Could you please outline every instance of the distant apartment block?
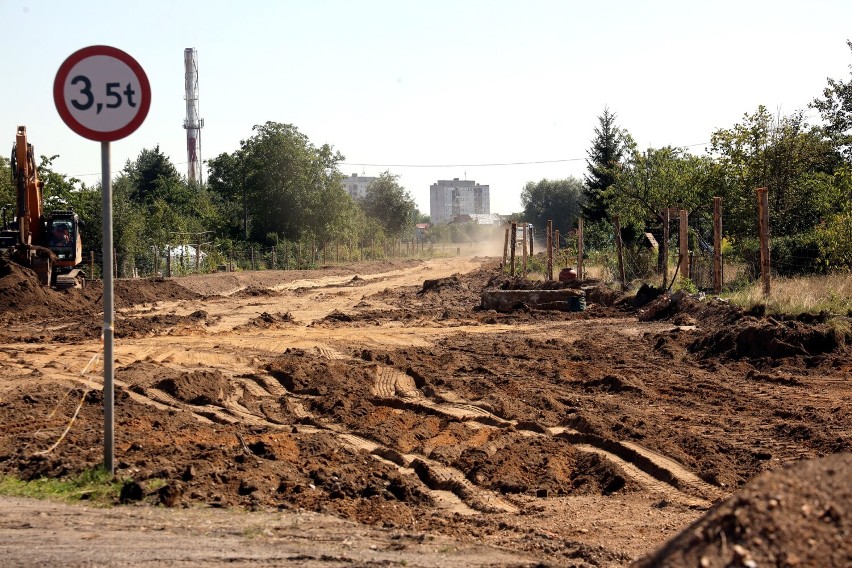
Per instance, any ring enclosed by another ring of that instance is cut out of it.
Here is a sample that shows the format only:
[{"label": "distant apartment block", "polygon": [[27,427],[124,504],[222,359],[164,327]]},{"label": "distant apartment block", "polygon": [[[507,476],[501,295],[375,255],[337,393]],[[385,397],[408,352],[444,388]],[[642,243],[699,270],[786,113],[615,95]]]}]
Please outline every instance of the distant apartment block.
[{"label": "distant apartment block", "polygon": [[481,185],[472,180],[461,180],[455,178],[451,180],[440,180],[430,186],[430,216],[432,225],[450,222],[458,216],[466,214],[490,214],[490,197],[488,185]]},{"label": "distant apartment block", "polygon": [[378,178],[374,177],[366,176],[359,176],[354,173],[350,176],[343,178],[342,183],[344,189],[354,201],[364,197],[366,193],[366,189],[369,184],[370,183]]}]

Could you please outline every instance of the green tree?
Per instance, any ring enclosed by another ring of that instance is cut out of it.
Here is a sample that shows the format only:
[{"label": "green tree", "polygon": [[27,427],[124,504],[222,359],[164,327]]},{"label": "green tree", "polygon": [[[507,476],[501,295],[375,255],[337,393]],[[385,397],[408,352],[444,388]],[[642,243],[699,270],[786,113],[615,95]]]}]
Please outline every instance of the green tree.
[{"label": "green tree", "polygon": [[12,177],[10,159],[0,155],[0,207],[6,208],[7,220],[11,220],[11,217],[15,214],[16,192]]},{"label": "green tree", "polygon": [[826,139],[819,128],[810,127],[804,120],[801,112],[775,118],[761,105],[754,114],[745,114],[742,122],[728,129],[717,130],[711,137],[711,154],[716,162],[712,182],[716,195],[724,198],[726,230],[736,237],[743,237],[754,234],[757,207],[754,190],[759,187],[769,187],[770,215],[774,236],[787,236],[808,232],[827,213],[838,209],[838,191],[833,181],[833,171],[838,157],[830,141]]},{"label": "green tree", "polygon": [[523,206],[523,216],[525,220],[540,228],[545,226],[548,220],[553,220],[554,229],[560,230],[565,235],[571,227],[576,226],[576,222],[581,213],[584,199],[584,186],[582,181],[574,177],[570,177],[562,180],[550,180],[544,179],[536,183],[528,182],[521,192],[521,202]]},{"label": "green tree", "polygon": [[821,268],[832,270],[844,269],[848,271],[852,268],[852,171],[849,166],[842,166],[835,174],[834,179],[838,192],[838,202],[841,204],[836,212],[828,214],[815,229],[814,234],[820,255],[819,260]]},{"label": "green tree", "polygon": [[247,206],[245,191],[245,158],[241,150],[232,154],[224,153],[208,161],[209,174],[207,186],[216,205],[220,220],[220,225],[218,229],[220,236],[235,240],[248,239]]},{"label": "green tree", "polygon": [[212,189],[232,204],[236,196],[244,191],[249,238],[261,242],[271,233],[293,241],[309,234],[321,241],[330,238],[344,218],[351,212],[351,201],[340,183],[341,175],[336,165],[344,158],[329,145],[315,146],[293,125],[269,122],[253,127],[254,135],[241,143],[241,148],[229,157],[222,155],[216,158],[209,182]]},{"label": "green tree", "polygon": [[666,147],[658,149],[650,148],[643,153],[633,149],[615,183],[604,194],[610,214],[619,216],[622,227],[632,225],[638,230],[650,224],[659,224],[662,210],[669,207],[679,207],[691,212],[706,204],[708,199],[712,163],[708,158],[691,155],[683,149]]},{"label": "green tree", "polygon": [[119,277],[129,276],[136,259],[144,254],[147,242],[145,231],[145,208],[132,198],[135,190],[130,177],[125,174],[121,174],[111,183],[113,202],[113,244],[117,260],[116,269]]},{"label": "green tree", "polygon": [[598,117],[599,125],[594,131],[595,135],[591,147],[588,151],[587,167],[588,173],[585,177],[585,202],[582,214],[593,223],[608,218],[604,194],[616,181],[621,164],[626,155],[634,145],[632,139],[628,133],[617,126],[616,121],[617,115],[605,107],[603,114]]},{"label": "green tree", "polygon": [[[852,162],[852,81],[848,82],[827,78],[828,84],[823,91],[823,97],[814,99],[809,106],[819,111],[825,126],[825,132],[832,143],[844,157],[847,162]],[[852,41],[847,40],[847,45],[852,51]]]},{"label": "green tree", "polygon": [[365,195],[359,202],[367,217],[375,220],[381,225],[388,236],[400,236],[404,233],[410,232],[417,217],[418,212],[413,199],[407,190],[398,183],[398,176],[393,175],[386,171],[367,186]]},{"label": "green tree", "polygon": [[72,196],[78,189],[82,185],[80,180],[55,171],[53,163],[59,156],[58,155],[50,156],[41,155],[38,167],[38,174],[40,181],[44,183],[43,194],[43,207],[45,211],[65,209],[71,207]]},{"label": "green tree", "polygon": [[151,149],[143,149],[135,161],[126,163],[124,170],[131,188],[129,198],[138,203],[151,203],[158,198],[171,199],[171,193],[181,187],[181,178],[171,160],[162,153],[158,145]]}]

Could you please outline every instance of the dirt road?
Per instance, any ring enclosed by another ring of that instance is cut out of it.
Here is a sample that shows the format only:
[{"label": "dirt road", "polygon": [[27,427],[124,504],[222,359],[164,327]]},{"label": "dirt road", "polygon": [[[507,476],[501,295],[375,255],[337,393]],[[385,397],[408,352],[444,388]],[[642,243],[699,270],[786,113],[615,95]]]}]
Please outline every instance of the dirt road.
[{"label": "dirt road", "polygon": [[[4,551],[29,549],[32,535],[54,530],[59,545],[43,553],[96,562],[277,561],[296,557],[302,565],[401,563],[420,566],[533,564],[620,566],[655,548],[757,475],[788,462],[848,451],[852,442],[851,361],[845,339],[816,322],[778,321],[736,313],[723,303],[664,299],[641,310],[613,305],[612,295],[590,295],[589,308],[583,313],[520,311],[509,314],[478,310],[479,295],[496,274],[493,261],[453,258],[390,264],[365,264],[319,271],[218,274],[162,281],[120,281],[116,330],[116,452],[119,476],[136,482],[127,499],[171,508],[129,507],[108,511],[107,533],[126,521],[123,553],[102,539],[22,519],[20,500],[3,509]],[[0,280],[2,339],[0,350],[0,471],[28,478],[79,471],[102,461],[100,367],[82,373],[99,349],[98,289],[61,294],[29,287],[27,275],[8,269]],[[160,557],[136,550],[149,517],[157,528],[157,547],[181,552]],[[75,509],[60,508],[45,517],[84,515]],[[70,422],[72,427],[57,448],[44,454],[58,439]],[[311,530],[290,529],[309,518]]]}]

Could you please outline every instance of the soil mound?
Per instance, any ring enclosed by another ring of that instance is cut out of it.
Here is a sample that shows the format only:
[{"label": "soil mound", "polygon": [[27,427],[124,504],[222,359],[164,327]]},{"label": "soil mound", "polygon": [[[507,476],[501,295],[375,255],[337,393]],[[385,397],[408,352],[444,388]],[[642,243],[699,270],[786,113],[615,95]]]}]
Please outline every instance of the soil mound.
[{"label": "soil mound", "polygon": [[252,286],[249,286],[234,293],[231,297],[234,298],[269,297],[279,296],[279,293],[271,289]]},{"label": "soil mound", "polygon": [[231,386],[222,373],[215,370],[199,370],[187,373],[183,373],[177,377],[166,378],[156,383],[156,387],[184,402],[196,405],[222,404],[224,400],[231,390]]},{"label": "soil mound", "polygon": [[438,292],[445,288],[458,289],[461,287],[461,282],[458,275],[453,275],[446,278],[432,279],[428,279],[424,281],[422,288],[419,294],[423,294],[427,292]]},{"label": "soil mound", "polygon": [[813,326],[795,321],[782,322],[769,318],[761,320],[746,318],[732,327],[711,330],[695,341],[689,346],[689,350],[705,358],[724,356],[736,359],[749,358],[767,358],[777,359],[796,356],[811,356],[834,352],[844,346],[846,341],[834,328],[826,325]]},{"label": "soil mound", "polygon": [[152,303],[160,301],[173,301],[199,299],[200,295],[185,288],[173,280],[158,278],[152,279],[119,279],[114,281],[115,301],[116,308],[123,308],[145,303]]},{"label": "soil mound", "polygon": [[845,453],[814,460],[798,462],[756,478],[735,496],[711,510],[652,555],[639,560],[633,566],[637,568],[656,566],[852,566],[852,497],[852,454]]},{"label": "soil mound", "polygon": [[182,316],[171,314],[137,317],[117,317],[115,333],[116,337],[139,337],[151,335],[161,335],[167,333],[178,335],[182,333],[201,330],[208,324],[208,313],[203,310],[198,310],[188,315]]},{"label": "soil mound", "polygon": [[36,317],[47,317],[60,311],[67,311],[69,307],[77,305],[80,294],[75,290],[57,291],[41,285],[36,274],[30,269],[10,261],[0,260],[0,314],[13,316],[17,315],[25,319],[29,316]]},{"label": "soil mound", "polygon": [[824,317],[801,317],[784,320],[754,312],[747,312],[722,300],[716,299],[703,301],[698,297],[680,291],[674,294],[663,294],[639,311],[639,321],[670,321],[677,325],[698,325],[699,330],[687,346],[688,350],[703,359],[719,357],[734,359],[756,359],[767,358],[776,359],[800,356],[806,357],[841,351],[851,339],[826,323]]},{"label": "soil mound", "polygon": [[744,312],[739,308],[719,299],[714,299],[703,301],[697,297],[683,291],[679,291],[673,294],[665,293],[660,295],[645,305],[639,312],[639,320],[644,322],[655,321],[670,321],[679,316],[687,315],[707,326],[724,326],[732,324],[744,316]]},{"label": "soil mound", "polygon": [[[84,289],[55,290],[41,285],[33,271],[16,263],[0,259],[0,315],[7,319],[19,319],[48,318],[58,313],[83,315],[96,313],[102,310],[102,283],[98,281],[87,282]],[[162,301],[173,301],[197,299],[199,295],[168,279],[119,279],[114,281],[115,308],[125,308],[140,304]]]},{"label": "soil mound", "polygon": [[258,316],[250,320],[245,324],[236,327],[235,330],[263,329],[278,328],[286,324],[293,323],[293,318],[291,312],[283,312],[273,313],[263,312]]}]

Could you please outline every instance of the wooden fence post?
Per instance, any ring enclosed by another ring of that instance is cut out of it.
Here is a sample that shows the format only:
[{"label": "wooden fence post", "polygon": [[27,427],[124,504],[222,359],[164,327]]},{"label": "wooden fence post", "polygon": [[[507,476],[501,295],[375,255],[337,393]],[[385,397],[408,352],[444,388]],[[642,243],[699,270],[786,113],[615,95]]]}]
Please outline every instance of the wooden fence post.
[{"label": "wooden fence post", "polygon": [[690,269],[689,256],[688,229],[688,211],[681,209],[679,212],[679,259],[678,270],[681,280],[689,278]]},{"label": "wooden fence post", "polygon": [[553,263],[552,220],[547,220],[546,239],[546,245],[547,249],[546,254],[547,259],[546,274],[546,280],[553,280]]},{"label": "wooden fence post", "polygon": [[94,251],[90,251],[90,265],[89,280],[94,279]]},{"label": "wooden fence post", "polygon": [[763,287],[763,292],[765,296],[770,296],[770,271],[771,267],[769,243],[769,214],[768,191],[766,187],[756,188],[758,203],[758,220],[760,243],[760,252],[761,276]]},{"label": "wooden fence post", "polygon": [[507,259],[508,253],[508,249],[510,234],[510,227],[506,227],[505,231],[504,246],[502,266],[505,270]]},{"label": "wooden fence post", "polygon": [[523,249],[522,258],[522,276],[526,279],[527,271],[527,240],[528,228],[526,222],[522,228]]},{"label": "wooden fence post", "polygon": [[662,283],[664,289],[668,284],[669,254],[670,224],[670,208],[665,208],[662,213],[662,226],[663,231],[662,242],[660,248],[661,261]]},{"label": "wooden fence post", "polygon": [[172,262],[171,247],[167,245],[166,253],[167,251],[167,263],[166,261],[167,269],[167,277],[171,278],[172,276]]},{"label": "wooden fence post", "polygon": [[554,253],[558,262],[559,261],[560,245],[560,234],[558,230],[554,230],[554,245],[555,251]]},{"label": "wooden fence post", "polygon": [[722,290],[723,278],[722,249],[722,197],[713,197],[714,207],[714,294],[721,294]]},{"label": "wooden fence post", "polygon": [[515,222],[512,222],[511,225],[510,248],[510,275],[515,277],[515,252],[517,237],[517,226]]},{"label": "wooden fence post", "polygon": [[577,276],[581,281],[584,277],[583,257],[584,253],[584,221],[581,216],[578,220],[577,243],[578,252],[577,265]]},{"label": "wooden fence post", "polygon": [[626,291],[626,278],[623,253],[623,246],[619,216],[613,216],[613,220],[617,253],[617,257],[620,283],[622,291]]}]

